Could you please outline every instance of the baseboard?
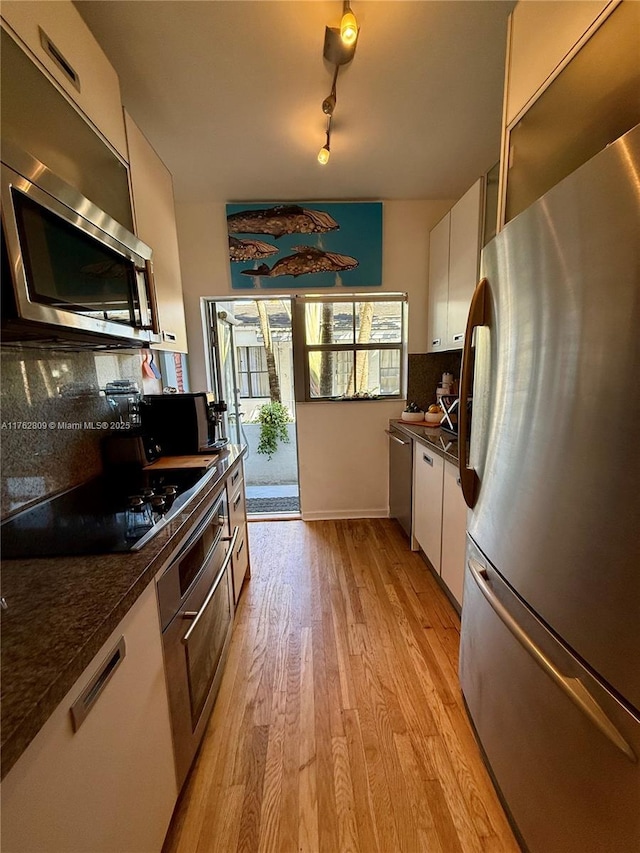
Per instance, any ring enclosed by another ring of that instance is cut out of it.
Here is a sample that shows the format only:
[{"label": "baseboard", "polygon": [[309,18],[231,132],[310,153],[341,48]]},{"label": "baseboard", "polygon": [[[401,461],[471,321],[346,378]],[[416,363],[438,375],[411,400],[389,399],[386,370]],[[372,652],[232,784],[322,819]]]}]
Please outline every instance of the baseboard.
[{"label": "baseboard", "polygon": [[382,509],[352,510],[302,512],[302,521],[337,520],[360,519],[365,518],[389,518],[388,508]]}]

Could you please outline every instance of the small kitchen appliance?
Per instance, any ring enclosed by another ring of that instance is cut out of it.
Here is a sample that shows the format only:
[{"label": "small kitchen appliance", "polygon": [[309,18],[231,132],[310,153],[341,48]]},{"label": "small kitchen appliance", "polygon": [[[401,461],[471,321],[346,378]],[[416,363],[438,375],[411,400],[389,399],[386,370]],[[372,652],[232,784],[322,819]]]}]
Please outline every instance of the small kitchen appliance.
[{"label": "small kitchen appliance", "polygon": [[221,414],[227,409],[224,401],[216,401],[214,394],[205,392],[146,395],[141,405],[141,418],[143,432],[152,437],[159,447],[161,455],[166,456],[190,455],[209,452],[223,447],[228,443],[228,439],[220,434]]},{"label": "small kitchen appliance", "polygon": [[159,340],[150,248],[35,158],[3,138],[1,180],[2,214],[2,324],[4,340],[21,340],[48,337],[54,340],[72,339],[109,346],[144,346]]}]

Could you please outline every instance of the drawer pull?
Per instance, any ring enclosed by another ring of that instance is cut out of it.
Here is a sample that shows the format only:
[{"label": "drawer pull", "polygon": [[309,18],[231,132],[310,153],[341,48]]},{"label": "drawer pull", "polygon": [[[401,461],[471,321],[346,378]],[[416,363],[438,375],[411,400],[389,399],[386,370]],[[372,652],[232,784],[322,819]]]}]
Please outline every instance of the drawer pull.
[{"label": "drawer pull", "polygon": [[236,498],[233,503],[233,511],[237,510],[242,498],[242,494],[240,492]]},{"label": "drawer pull", "polygon": [[441,339],[440,338],[432,340],[432,346],[439,346],[441,343]]},{"label": "drawer pull", "polygon": [[243,549],[245,544],[245,540],[243,539],[236,553],[236,556],[239,557],[241,552]]},{"label": "drawer pull", "polygon": [[458,343],[458,342],[462,342],[464,339],[464,332],[456,334],[453,337],[453,342]]},{"label": "drawer pull", "polygon": [[187,646],[191,637],[207,608],[216,594],[231,560],[238,534],[238,528],[236,527],[231,537],[223,537],[221,541],[230,541],[231,545],[224,559],[222,566],[203,603],[198,611],[187,611],[182,613],[183,618],[193,619],[191,626],[181,641],[183,645]]},{"label": "drawer pull", "polygon": [[109,681],[124,658],[126,653],[125,638],[121,636],[116,646],[109,654],[100,667],[98,673],[94,676],[81,694],[72,705],[70,710],[72,719],[73,731],[77,732]]},{"label": "drawer pull", "polygon": [[163,329],[162,336],[164,341],[171,342],[176,342],[177,338],[177,334],[169,331],[164,331]]},{"label": "drawer pull", "polygon": [[240,474],[240,472],[238,469],[231,477],[231,483],[233,486],[238,479]]},{"label": "drawer pull", "polygon": [[491,589],[489,573],[485,567],[472,557],[467,564],[471,574],[480,591],[501,621],[525,650],[541,668],[596,727],[631,761],[635,763],[638,759],[630,745],[579,678],[565,675],[538,645],[529,636]]},{"label": "drawer pull", "polygon": [[431,466],[433,466],[434,462],[433,463],[433,458],[429,457],[427,454],[423,454],[423,460],[429,464]]}]

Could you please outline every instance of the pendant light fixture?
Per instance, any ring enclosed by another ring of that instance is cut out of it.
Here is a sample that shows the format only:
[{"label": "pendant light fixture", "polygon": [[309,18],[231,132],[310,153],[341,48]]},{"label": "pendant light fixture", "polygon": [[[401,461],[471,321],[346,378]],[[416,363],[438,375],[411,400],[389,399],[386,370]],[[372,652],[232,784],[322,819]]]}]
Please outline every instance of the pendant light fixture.
[{"label": "pendant light fixture", "polygon": [[359,32],[355,16],[352,11],[348,0],[343,1],[343,12],[340,27],[326,27],[323,55],[326,60],[335,66],[331,92],[322,103],[322,109],[327,117],[326,136],[326,143],[320,150],[317,157],[319,164],[327,165],[330,155],[331,130],[333,115],[337,101],[337,80],[340,67],[351,62],[354,56]]},{"label": "pendant light fixture", "polygon": [[340,31],[342,42],[347,46],[354,45],[358,35],[358,30],[356,18],[351,9],[349,2],[344,2],[343,10],[343,14],[340,27]]}]

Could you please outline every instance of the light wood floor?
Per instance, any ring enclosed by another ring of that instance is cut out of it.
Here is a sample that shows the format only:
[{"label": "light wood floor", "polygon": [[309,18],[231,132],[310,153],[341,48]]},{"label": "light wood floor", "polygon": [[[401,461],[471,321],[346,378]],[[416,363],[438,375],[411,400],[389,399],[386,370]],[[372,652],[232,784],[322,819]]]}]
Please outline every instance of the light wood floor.
[{"label": "light wood floor", "polygon": [[456,674],[460,620],[419,556],[411,553],[395,522],[388,519],[305,523],[301,521],[250,523],[252,578],[243,591],[221,690],[200,752],[175,813],[165,845],[165,853],[233,853],[319,851],[330,853],[367,853],[485,851],[505,853],[519,851],[485,770],[465,713]]}]

